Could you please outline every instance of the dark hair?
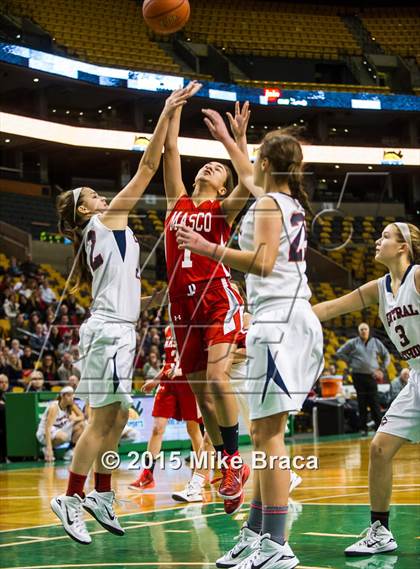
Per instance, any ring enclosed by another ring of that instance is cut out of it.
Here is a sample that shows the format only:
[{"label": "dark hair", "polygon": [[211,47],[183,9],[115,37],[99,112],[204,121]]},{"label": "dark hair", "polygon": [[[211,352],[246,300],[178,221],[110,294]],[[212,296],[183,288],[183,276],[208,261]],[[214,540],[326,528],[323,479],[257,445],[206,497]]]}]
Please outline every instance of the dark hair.
[{"label": "dark hair", "polygon": [[[58,231],[72,241],[73,245],[73,252],[75,259],[77,256],[77,262],[73,272],[72,279],[75,283],[70,292],[74,293],[85,283],[90,284],[92,280],[91,272],[88,265],[86,252],[83,246],[83,236],[78,223],[78,220],[80,224],[80,215],[76,210],[76,215],[74,215],[75,206],[74,199],[74,192],[70,190],[62,193],[58,196],[56,206],[59,217],[58,226]],[[81,204],[84,188],[80,194],[78,203]]]},{"label": "dark hair", "polygon": [[[420,231],[418,227],[411,223],[407,223],[408,228],[410,233],[412,247],[413,251],[413,255],[409,251],[409,258],[410,262],[416,264],[420,263]],[[398,241],[402,243],[406,243],[406,241],[398,226],[394,222],[393,225],[397,231],[398,237]]]},{"label": "dark hair", "polygon": [[277,183],[287,183],[291,191],[292,196],[299,201],[306,211],[313,214],[308,195],[304,188],[304,172],[302,147],[298,138],[299,134],[299,130],[288,127],[268,132],[264,138],[260,147],[260,158],[267,158],[272,166],[273,171],[272,176]]},{"label": "dark hair", "polygon": [[231,193],[235,187],[235,185],[233,173],[231,168],[227,165],[223,164],[224,168],[225,168],[226,174],[225,187],[227,191],[225,195],[224,195],[222,199],[228,197]]}]

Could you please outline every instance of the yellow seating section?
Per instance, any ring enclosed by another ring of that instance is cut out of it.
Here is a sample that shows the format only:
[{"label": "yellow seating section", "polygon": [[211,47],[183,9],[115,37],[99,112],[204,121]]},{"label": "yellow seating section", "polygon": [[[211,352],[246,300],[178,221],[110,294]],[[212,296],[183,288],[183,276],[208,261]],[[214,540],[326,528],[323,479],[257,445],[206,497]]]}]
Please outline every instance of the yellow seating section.
[{"label": "yellow seating section", "polygon": [[420,25],[420,11],[414,7],[399,7],[370,8],[363,11],[362,19],[365,26],[379,43],[386,53],[399,55],[405,57],[415,57],[420,64],[420,37],[419,33]]},{"label": "yellow seating section", "polygon": [[330,84],[306,82],[279,82],[255,80],[241,80],[236,81],[237,84],[248,87],[261,88],[274,88],[294,90],[311,90],[315,91],[322,90],[341,92],[366,92],[387,94],[392,92],[388,86],[364,85],[338,84]]},{"label": "yellow seating section", "polygon": [[318,5],[299,5],[299,3],[278,3],[258,0],[214,0],[210,2],[203,2],[199,0],[191,0],[191,17],[185,28],[185,35],[193,41],[212,44],[232,54],[252,54],[264,56],[273,56],[309,58],[338,59],[341,54],[362,54],[360,46],[337,14],[337,8]]}]

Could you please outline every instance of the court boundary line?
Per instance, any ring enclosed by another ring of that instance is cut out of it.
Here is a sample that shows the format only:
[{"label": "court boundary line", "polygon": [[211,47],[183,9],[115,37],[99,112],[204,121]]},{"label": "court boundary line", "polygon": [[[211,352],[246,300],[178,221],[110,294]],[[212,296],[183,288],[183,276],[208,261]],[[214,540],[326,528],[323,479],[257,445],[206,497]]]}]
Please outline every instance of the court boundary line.
[{"label": "court boundary line", "polygon": [[[101,567],[151,567],[155,566],[164,567],[181,567],[189,566],[193,567],[214,566],[214,562],[140,562],[102,563],[80,564],[41,565],[27,566],[19,566],[4,568],[2,569],[71,569]],[[333,568],[322,567],[316,566],[305,566],[299,564],[296,569],[335,569]]]}]

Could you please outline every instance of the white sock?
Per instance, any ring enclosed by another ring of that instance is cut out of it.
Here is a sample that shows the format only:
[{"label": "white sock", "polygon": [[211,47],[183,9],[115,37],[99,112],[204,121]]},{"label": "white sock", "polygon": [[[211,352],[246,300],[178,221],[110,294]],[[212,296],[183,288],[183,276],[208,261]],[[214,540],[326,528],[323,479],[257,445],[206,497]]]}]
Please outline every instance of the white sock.
[{"label": "white sock", "polygon": [[197,473],[193,473],[191,480],[192,483],[201,487],[203,487],[205,483],[205,477]]}]

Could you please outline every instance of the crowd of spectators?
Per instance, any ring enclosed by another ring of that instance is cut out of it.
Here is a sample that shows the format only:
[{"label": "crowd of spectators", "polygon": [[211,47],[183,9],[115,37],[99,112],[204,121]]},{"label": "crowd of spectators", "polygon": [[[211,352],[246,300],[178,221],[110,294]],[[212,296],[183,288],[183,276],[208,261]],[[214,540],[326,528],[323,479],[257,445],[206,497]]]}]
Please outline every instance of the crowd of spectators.
[{"label": "crowd of spectators", "polygon": [[[24,262],[20,263],[13,257],[7,269],[0,267],[0,320],[6,320],[10,324],[4,329],[0,326],[0,413],[4,413],[4,393],[8,391],[58,391],[65,385],[76,386],[80,377],[80,363],[78,347],[80,325],[89,315],[89,311],[84,309],[73,294],[67,294],[60,304],[54,283],[50,284],[48,276],[29,256]],[[135,376],[153,378],[159,371],[163,354],[165,320],[159,316],[156,310],[142,312],[137,329],[137,352],[135,360]]]}]

